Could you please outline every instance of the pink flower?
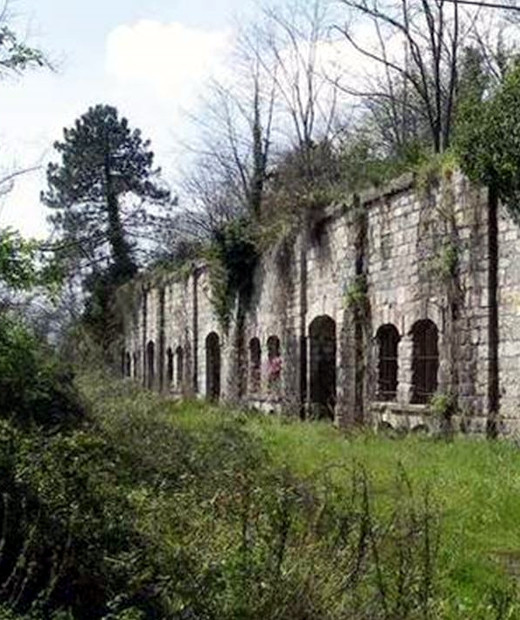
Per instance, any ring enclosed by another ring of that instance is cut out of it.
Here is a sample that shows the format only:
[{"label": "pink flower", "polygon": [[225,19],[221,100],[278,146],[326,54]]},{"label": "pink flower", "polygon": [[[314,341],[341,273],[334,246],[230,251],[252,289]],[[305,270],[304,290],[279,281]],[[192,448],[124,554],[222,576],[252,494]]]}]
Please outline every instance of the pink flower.
[{"label": "pink flower", "polygon": [[267,375],[268,383],[269,387],[274,387],[279,381],[281,377],[282,365],[282,360],[281,356],[277,356],[272,358],[268,360],[267,367]]}]

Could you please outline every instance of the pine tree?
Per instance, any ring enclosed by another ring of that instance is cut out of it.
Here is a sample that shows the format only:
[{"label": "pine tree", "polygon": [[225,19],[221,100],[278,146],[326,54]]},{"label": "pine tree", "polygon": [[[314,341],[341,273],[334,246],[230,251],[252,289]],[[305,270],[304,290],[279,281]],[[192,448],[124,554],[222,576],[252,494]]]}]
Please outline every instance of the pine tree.
[{"label": "pine tree", "polygon": [[117,108],[107,105],[98,105],[91,108],[77,120],[72,128],[65,128],[63,141],[54,143],[54,148],[61,156],[61,163],[49,163],[47,171],[48,190],[42,193],[42,201],[55,212],[48,218],[62,237],[60,246],[68,257],[77,259],[83,268],[87,267],[91,272],[108,266],[113,282],[121,282],[133,276],[137,270],[136,252],[139,240],[146,236],[157,221],[147,208],[151,204],[169,204],[171,193],[158,182],[160,170],[153,168],[154,155],[150,148],[150,142],[142,139],[140,130],[130,128],[126,118],[119,118]]}]

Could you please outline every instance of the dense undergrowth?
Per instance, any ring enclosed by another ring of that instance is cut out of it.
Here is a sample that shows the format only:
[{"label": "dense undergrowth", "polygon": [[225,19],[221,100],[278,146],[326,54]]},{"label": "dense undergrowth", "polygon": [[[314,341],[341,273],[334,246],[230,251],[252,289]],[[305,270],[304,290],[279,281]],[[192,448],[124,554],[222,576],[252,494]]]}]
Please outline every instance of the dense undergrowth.
[{"label": "dense undergrowth", "polygon": [[86,410],[83,417],[63,427],[19,426],[11,416],[0,424],[0,618],[127,618],[301,618],[516,618],[519,614],[516,591],[507,571],[514,572],[519,529],[516,523],[520,508],[520,453],[514,445],[464,441],[448,443],[416,438],[397,440],[364,434],[346,436],[321,422],[304,424],[242,412],[225,411],[199,402],[171,403],[128,382],[109,380],[99,375],[81,375],[76,382]]},{"label": "dense undergrowth", "polygon": [[49,618],[110,619],[163,618],[192,619],[321,618],[520,618],[513,578],[519,563],[520,453],[513,444],[456,441],[451,443],[416,438],[395,440],[365,433],[346,435],[323,423],[306,423],[213,407],[201,402],[173,403],[128,382],[108,379],[101,374],[82,374],[72,384],[72,373],[20,323],[5,317],[0,324],[1,379],[0,414],[0,618],[40,620]]}]

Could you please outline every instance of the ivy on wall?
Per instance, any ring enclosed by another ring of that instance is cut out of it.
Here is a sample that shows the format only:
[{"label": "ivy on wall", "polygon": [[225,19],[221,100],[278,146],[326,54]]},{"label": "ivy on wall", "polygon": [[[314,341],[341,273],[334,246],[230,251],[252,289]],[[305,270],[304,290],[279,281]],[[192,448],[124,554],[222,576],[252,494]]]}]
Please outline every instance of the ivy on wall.
[{"label": "ivy on wall", "polygon": [[220,324],[226,332],[229,328],[233,309],[238,298],[245,306],[249,303],[253,287],[253,277],[259,254],[256,239],[254,223],[248,218],[244,217],[232,221],[215,234],[213,241],[207,249],[206,256],[209,266],[209,275],[211,291],[211,300]]}]

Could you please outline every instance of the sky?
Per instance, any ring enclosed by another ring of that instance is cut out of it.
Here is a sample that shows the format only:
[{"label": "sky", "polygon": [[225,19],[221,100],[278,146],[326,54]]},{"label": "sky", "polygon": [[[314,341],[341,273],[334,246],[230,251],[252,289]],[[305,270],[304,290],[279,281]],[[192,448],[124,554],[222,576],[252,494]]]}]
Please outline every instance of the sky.
[{"label": "sky", "polygon": [[11,25],[26,35],[28,43],[44,50],[55,66],[55,71],[34,71],[16,79],[5,79],[0,82],[0,172],[4,173],[20,168],[39,166],[38,170],[19,177],[14,190],[0,201],[0,226],[13,226],[27,236],[43,236],[47,233],[45,208],[39,201],[40,191],[45,188],[45,169],[47,162],[53,159],[52,143],[61,138],[63,127],[69,126],[92,105],[99,103],[114,104],[133,126],[141,129],[144,137],[151,139],[157,165],[161,166],[167,179],[174,180],[183,150],[178,146],[189,137],[186,111],[196,112],[198,99],[209,77],[221,71],[232,48],[237,25],[253,12],[254,0],[38,0],[13,0]]}]

